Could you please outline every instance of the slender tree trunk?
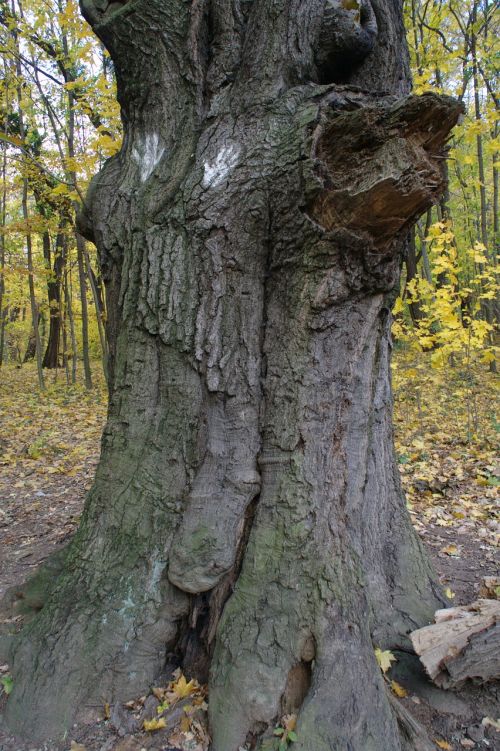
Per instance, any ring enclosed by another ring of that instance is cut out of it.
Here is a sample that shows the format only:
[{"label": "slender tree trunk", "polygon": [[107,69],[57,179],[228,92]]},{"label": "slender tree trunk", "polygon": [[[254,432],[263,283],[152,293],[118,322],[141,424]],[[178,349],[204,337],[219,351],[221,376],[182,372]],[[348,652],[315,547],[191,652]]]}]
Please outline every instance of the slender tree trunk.
[{"label": "slender tree trunk", "polygon": [[420,242],[420,254],[422,258],[422,267],[423,277],[429,284],[433,285],[434,283],[432,276],[430,261],[427,249],[427,238],[432,222],[432,210],[430,209],[426,212],[425,224],[422,228],[421,222],[417,222],[416,227]]},{"label": "slender tree trunk", "polygon": [[[412,228],[408,241],[405,259],[406,271],[406,285],[414,279],[418,279],[418,269],[416,245],[415,229]],[[410,296],[408,302],[410,313],[414,326],[417,327],[423,316],[423,313],[418,299],[414,299]]]},{"label": "slender tree trunk", "polygon": [[[33,332],[35,353],[37,368],[39,388],[43,390],[45,388],[42,364],[42,358],[40,334],[39,329],[39,310],[37,305],[35,292],[32,238],[30,229],[28,223],[29,216],[28,201],[28,188],[29,184],[27,176],[22,178],[22,197],[21,201],[23,218],[26,226],[26,244],[28,275],[29,292]],[[18,81],[17,90],[17,96],[19,124],[19,135],[24,142],[25,136],[24,115],[22,106],[21,73],[20,58],[18,58],[16,64],[16,72]],[[17,31],[14,29],[11,33],[17,49],[18,45]]]},{"label": "slender tree trunk", "polygon": [[[87,293],[87,278],[85,264],[85,240],[79,233],[75,232],[78,272],[81,306],[82,336],[82,354],[85,385],[87,389],[92,389],[92,380],[89,349],[89,327]],[[67,95],[68,128],[67,151],[69,159],[74,161],[75,157],[75,98],[72,90],[68,88]],[[63,31],[62,38],[62,47],[65,59],[69,61],[69,43],[67,34]],[[77,176],[73,166],[67,172],[72,184],[77,188]],[[74,70],[66,69],[66,79],[70,82],[74,81],[76,74]],[[59,6],[61,13],[65,9],[59,0]],[[74,210],[78,211],[78,204],[74,202]]]},{"label": "slender tree trunk", "polygon": [[5,280],[5,265],[6,261],[4,228],[6,223],[6,166],[7,158],[6,149],[4,146],[2,156],[2,188],[0,208],[0,220],[1,224],[0,235],[0,368],[4,362],[5,344],[5,329],[8,310],[6,305],[4,309]]},{"label": "slender tree trunk", "polygon": [[[45,387],[42,364],[42,348],[39,327],[39,319],[40,321],[39,308],[36,299],[34,279],[34,272],[32,242],[31,233],[28,224],[29,215],[28,208],[28,182],[26,178],[23,179],[22,202],[22,207],[23,217],[26,224],[26,243],[27,257],[28,279],[31,315],[33,334],[34,356],[36,360],[39,386],[42,391]],[[29,346],[24,361],[26,362],[28,356]]]},{"label": "slender tree trunk", "polygon": [[82,329],[82,355],[84,370],[85,385],[87,389],[92,389],[92,380],[89,349],[88,305],[87,300],[87,280],[85,266],[85,240],[79,233],[75,233],[76,245],[79,284],[81,307]]},{"label": "slender tree trunk", "polygon": [[[494,242],[495,264],[500,245],[499,203],[500,184],[499,175],[500,171],[498,165],[500,157],[500,152],[495,151],[492,155],[492,159],[493,165],[492,169],[493,175],[493,232]],[[500,134],[500,123],[497,122],[494,129],[493,138],[497,138]]]},{"label": "slender tree trunk", "polygon": [[413,221],[437,199],[443,187],[443,145],[461,109],[453,100],[431,95],[407,98],[408,72],[400,6],[393,0],[364,3],[359,16],[322,0],[189,3],[178,0],[111,4],[103,14],[98,3],[82,0],[84,13],[114,57],[125,131],[124,146],[93,182],[80,221],[81,232],[96,242],[106,287],[110,357],[110,406],[99,468],[77,535],[63,557],[60,574],[42,610],[10,645],[15,681],[6,712],[11,727],[43,737],[60,731],[97,701],[130,698],[146,688],[163,667],[166,653],[177,652],[187,673],[203,676],[210,665],[210,715],[214,751],[236,751],[249,739],[260,749],[283,710],[298,711],[296,751],[399,751],[413,747],[403,740],[374,655],[374,646],[408,648],[407,632],[428,620],[444,599],[406,512],[393,450],[390,375],[390,308],[398,282],[404,242]]},{"label": "slender tree trunk", "polygon": [[92,293],[101,348],[101,353],[103,370],[106,380],[108,379],[108,358],[107,345],[104,324],[104,311],[103,304],[98,285],[98,281],[92,269],[90,258],[87,250],[84,244],[84,255],[86,276],[89,282]]},{"label": "slender tree trunk", "polygon": [[[500,235],[499,212],[499,200],[500,182],[499,177],[500,171],[498,166],[500,157],[500,152],[496,151],[492,154],[493,200],[493,246],[491,255],[496,274],[498,279],[498,256],[500,249]],[[495,319],[498,323],[500,319],[500,302],[498,299],[494,303]],[[492,135],[493,140],[500,136],[500,121],[497,119]]]},{"label": "slender tree trunk", "polygon": [[61,298],[61,307],[60,311],[61,319],[62,347],[62,361],[67,385],[69,385],[71,381],[70,375],[68,351],[68,333],[67,324],[66,305]]},{"label": "slender tree trunk", "polygon": [[[23,364],[35,359],[36,353],[36,348],[35,333],[33,327],[31,327],[23,359]],[[37,318],[38,316],[38,309],[37,311]]]},{"label": "slender tree trunk", "polygon": [[[494,251],[489,248],[488,239],[488,206],[484,160],[483,140],[482,135],[479,131],[476,136],[476,150],[478,166],[480,205],[480,232],[481,242],[484,246],[486,255],[493,264]],[[478,0],[474,0],[471,17],[471,50],[473,81],[474,105],[475,119],[478,125],[482,122],[479,86],[479,77],[477,53],[477,34],[475,28],[477,22]],[[487,299],[480,302],[486,320],[493,328],[495,321],[495,306],[492,300]],[[491,361],[490,370],[496,373],[496,361]],[[494,344],[494,334],[491,330],[490,343]]]},{"label": "slender tree trunk", "polygon": [[65,270],[64,281],[65,311],[69,322],[70,328],[71,350],[72,355],[71,382],[75,385],[77,378],[77,346],[75,326],[72,303],[72,286],[70,283],[69,276],[68,263]]},{"label": "slender tree trunk", "polygon": [[[479,177],[481,241],[488,252],[488,205],[486,189],[486,183],[484,163],[483,142],[482,134],[479,131],[476,136],[476,148]],[[477,125],[482,123],[479,84],[479,76],[477,54],[477,34],[474,26],[477,22],[477,13],[479,5],[478,0],[474,0],[471,15],[471,29],[470,46],[472,62],[474,107],[474,114]]]},{"label": "slender tree trunk", "polygon": [[53,369],[58,368],[60,364],[60,352],[62,321],[61,314],[61,295],[65,261],[64,252],[64,227],[60,226],[56,237],[53,266],[51,262],[52,253],[50,248],[51,240],[49,233],[45,232],[43,237],[44,251],[44,257],[52,274],[47,283],[47,289],[49,305],[49,333],[45,352],[42,364],[44,368]]}]

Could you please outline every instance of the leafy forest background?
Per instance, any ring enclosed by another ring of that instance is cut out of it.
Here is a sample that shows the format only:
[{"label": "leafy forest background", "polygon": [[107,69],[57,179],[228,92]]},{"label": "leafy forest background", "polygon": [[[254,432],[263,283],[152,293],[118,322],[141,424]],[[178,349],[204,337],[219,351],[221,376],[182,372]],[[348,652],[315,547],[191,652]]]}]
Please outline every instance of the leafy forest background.
[{"label": "leafy forest background", "polygon": [[[0,34],[2,55],[0,74],[0,363],[12,397],[23,378],[28,379],[30,396],[38,378],[38,406],[51,397],[63,404],[85,404],[85,388],[103,396],[107,354],[105,330],[106,302],[94,248],[75,231],[75,216],[93,174],[120,148],[121,127],[111,58],[80,16],[77,0],[0,0]],[[408,462],[424,476],[431,458],[426,437],[450,459],[450,442],[475,448],[485,460],[478,474],[487,486],[494,482],[489,459],[497,428],[490,394],[495,368],[494,334],[497,318],[496,251],[500,237],[498,218],[500,157],[499,94],[496,88],[500,55],[500,25],[494,2],[487,0],[405,0],[405,16],[415,92],[438,91],[462,99],[466,111],[462,122],[454,131],[447,162],[449,188],[439,204],[423,215],[412,233],[403,270],[400,294],[394,305],[394,377],[398,450],[403,473]],[[51,450],[50,430],[45,426],[41,442],[36,435],[28,442],[34,456]],[[2,456],[3,464],[12,461],[8,451]],[[357,2],[348,6],[356,12]]]}]

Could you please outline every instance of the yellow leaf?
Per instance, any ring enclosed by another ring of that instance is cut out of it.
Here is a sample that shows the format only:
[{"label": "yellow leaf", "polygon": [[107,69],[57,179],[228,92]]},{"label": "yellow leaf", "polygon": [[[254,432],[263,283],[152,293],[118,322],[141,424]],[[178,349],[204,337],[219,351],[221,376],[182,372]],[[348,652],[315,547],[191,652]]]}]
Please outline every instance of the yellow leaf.
[{"label": "yellow leaf", "polygon": [[179,698],[184,698],[196,691],[199,687],[197,681],[193,679],[187,682],[185,676],[181,675],[178,680],[173,686],[173,690]]},{"label": "yellow leaf", "polygon": [[447,742],[443,740],[436,740],[436,744],[439,748],[444,750],[445,751],[453,751],[453,749],[451,745]]},{"label": "yellow leaf", "polygon": [[379,648],[375,648],[375,655],[377,662],[383,673],[385,673],[390,669],[392,662],[396,661],[396,659],[392,652],[388,651],[390,650],[383,651]]},{"label": "yellow leaf", "polygon": [[166,722],[165,718],[161,717],[162,718],[155,718],[151,720],[144,720],[143,725],[144,730],[150,732],[154,731],[159,730],[166,727]]},{"label": "yellow leaf", "polygon": [[452,543],[447,546],[443,548],[442,548],[440,552],[450,556],[459,556],[459,552],[457,547],[456,545]]},{"label": "yellow leaf", "polygon": [[397,696],[401,698],[408,696],[408,693],[406,689],[398,683],[396,681],[392,681],[391,684],[391,688],[394,694]]},{"label": "yellow leaf", "polygon": [[401,297],[399,296],[396,300],[393,309],[393,314],[396,315],[401,312],[403,311],[404,307],[403,302]]},{"label": "yellow leaf", "polygon": [[296,714],[291,714],[289,715],[285,715],[282,719],[282,725],[288,732],[296,730],[297,718]]},{"label": "yellow leaf", "polygon": [[182,732],[188,732],[190,728],[190,718],[186,715],[184,715],[181,719],[180,724],[180,728]]},{"label": "yellow leaf", "polygon": [[449,587],[445,589],[445,595],[447,598],[451,600],[451,599],[455,598],[455,594]]},{"label": "yellow leaf", "polygon": [[51,190],[52,195],[56,196],[59,195],[66,195],[70,192],[70,188],[65,184],[61,183]]}]

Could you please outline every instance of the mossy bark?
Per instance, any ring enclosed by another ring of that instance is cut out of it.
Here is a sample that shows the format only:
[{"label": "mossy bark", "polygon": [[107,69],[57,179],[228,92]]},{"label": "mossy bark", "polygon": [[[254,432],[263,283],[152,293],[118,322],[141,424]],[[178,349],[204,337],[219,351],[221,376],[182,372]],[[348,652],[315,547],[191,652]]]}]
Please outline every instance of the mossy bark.
[{"label": "mossy bark", "polygon": [[161,670],[168,652],[177,652],[187,670],[210,666],[210,711],[214,751],[236,751],[247,739],[259,748],[282,711],[299,713],[297,750],[401,751],[400,732],[374,657],[374,646],[407,646],[407,632],[427,622],[443,600],[405,509],[393,452],[390,376],[390,311],[408,228],[442,190],[443,145],[460,111],[452,100],[432,96],[407,98],[408,74],[399,3],[394,0],[377,0],[354,14],[335,2],[280,0],[82,2],[83,11],[115,60],[125,132],[123,148],[93,181],[80,221],[80,232],[96,242],[107,290],[110,351],[110,407],[100,463],[79,530],[66,555],[65,564],[39,614],[26,626],[12,648],[15,687],[6,712],[12,728],[41,737],[57,734],[101,700],[127,699],[143,692]]}]

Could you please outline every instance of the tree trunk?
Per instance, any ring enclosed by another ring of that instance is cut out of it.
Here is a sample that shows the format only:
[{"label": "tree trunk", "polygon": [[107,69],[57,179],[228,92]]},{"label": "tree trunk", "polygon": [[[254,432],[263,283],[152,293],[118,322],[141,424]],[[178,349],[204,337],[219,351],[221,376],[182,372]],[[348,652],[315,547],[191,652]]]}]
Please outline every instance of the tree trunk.
[{"label": "tree trunk", "polygon": [[60,732],[94,703],[139,695],[161,671],[167,654],[175,651],[187,672],[202,676],[210,663],[210,716],[214,751],[235,751],[251,738],[258,748],[283,711],[298,711],[297,750],[400,751],[403,747],[373,647],[409,647],[407,633],[426,623],[444,600],[406,512],[393,451],[390,376],[390,313],[409,227],[442,191],[443,144],[461,109],[453,100],[432,96],[406,98],[408,75],[400,8],[395,0],[363,3],[359,15],[325,0],[278,0],[187,2],[179,0],[105,4],[82,0],[84,13],[115,59],[125,133],[124,146],[92,182],[79,229],[97,244],[107,297],[110,380],[110,405],[99,468],[78,530],[42,610],[24,629],[11,647],[15,682],[6,713],[12,728],[44,737]]},{"label": "tree trunk", "polygon": [[100,342],[103,370],[106,380],[108,379],[107,350],[107,345],[105,331],[105,320],[104,303],[101,294],[97,278],[93,271],[88,251],[84,244],[85,268],[86,274],[91,290],[94,304]]},{"label": "tree trunk", "polygon": [[[68,269],[69,263],[65,267],[64,282],[65,312],[69,323],[71,346],[71,358],[72,362],[71,373],[71,381],[74,385],[77,380],[77,346],[75,325],[72,302],[72,288],[71,277]],[[68,258],[69,249],[66,245],[66,254]]]},{"label": "tree trunk", "polygon": [[8,312],[8,305],[4,306],[6,253],[5,248],[6,201],[7,192],[6,183],[6,168],[7,164],[6,151],[4,147],[2,155],[2,187],[0,197],[0,367],[3,365],[5,357],[5,329]]},{"label": "tree trunk", "polygon": [[[413,279],[419,279],[415,228],[413,228],[408,239],[405,259],[406,271],[406,288]],[[405,291],[408,295],[408,305],[414,328],[418,328],[420,322],[424,316],[418,297],[418,293],[414,297],[405,287]]]},{"label": "tree trunk", "polygon": [[92,379],[90,362],[89,341],[88,307],[87,296],[87,279],[85,267],[85,240],[77,231],[75,234],[80,294],[82,326],[82,355],[84,370],[84,381],[87,389],[92,389]]},{"label": "tree trunk", "polygon": [[47,282],[47,287],[49,306],[49,333],[42,366],[48,369],[57,369],[60,365],[60,349],[62,326],[62,286],[65,262],[65,247],[64,226],[60,226],[56,238],[53,265],[51,269],[51,239],[48,231],[44,232],[43,239],[44,255],[49,271],[53,271]]}]

